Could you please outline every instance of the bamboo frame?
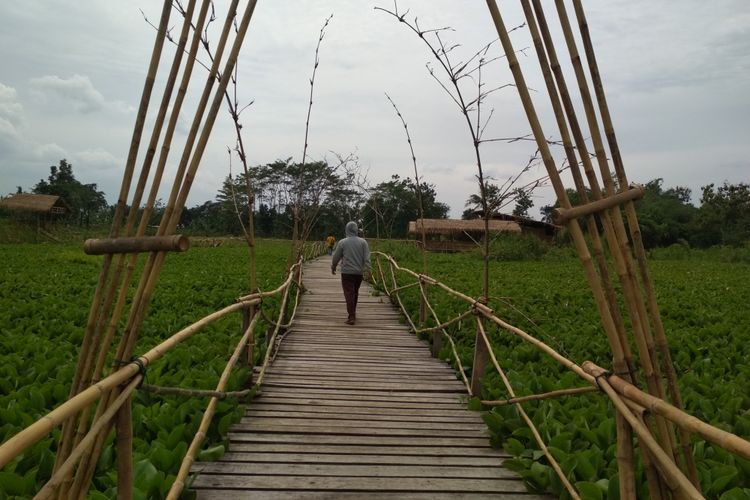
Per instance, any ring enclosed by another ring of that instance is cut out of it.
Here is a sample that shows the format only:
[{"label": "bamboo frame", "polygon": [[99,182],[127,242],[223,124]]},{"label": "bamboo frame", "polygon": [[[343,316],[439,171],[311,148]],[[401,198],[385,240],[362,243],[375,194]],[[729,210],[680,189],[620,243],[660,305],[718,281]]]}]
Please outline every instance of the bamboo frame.
[{"label": "bamboo frame", "polygon": [[114,254],[148,252],[182,252],[187,251],[190,245],[188,237],[183,235],[171,235],[169,236],[144,236],[124,238],[106,239],[89,239],[84,242],[84,253],[91,255]]}]

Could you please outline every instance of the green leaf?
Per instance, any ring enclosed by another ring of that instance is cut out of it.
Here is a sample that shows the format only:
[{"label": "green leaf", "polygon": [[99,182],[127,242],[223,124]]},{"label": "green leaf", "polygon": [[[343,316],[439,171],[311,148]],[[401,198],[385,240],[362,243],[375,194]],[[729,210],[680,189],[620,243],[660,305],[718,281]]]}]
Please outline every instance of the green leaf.
[{"label": "green leaf", "polygon": [[576,467],[576,475],[584,481],[590,481],[595,479],[596,475],[596,470],[592,465],[588,458],[583,455],[575,455]]},{"label": "green leaf", "polygon": [[510,454],[517,457],[521,455],[525,449],[524,445],[521,442],[514,438],[508,438],[503,444],[503,449]]},{"label": "green leaf", "polygon": [[595,483],[586,481],[580,481],[575,483],[575,488],[580,492],[582,499],[587,500],[603,500],[603,492],[599,485]]},{"label": "green leaf", "polygon": [[750,499],[750,495],[747,491],[742,489],[738,487],[735,487],[723,493],[719,498],[719,500],[746,500]]},{"label": "green leaf", "polygon": [[217,460],[222,457],[225,451],[225,447],[222,445],[219,445],[203,450],[198,454],[198,461],[213,461]]},{"label": "green leaf", "polygon": [[137,462],[134,467],[134,482],[140,490],[147,494],[154,488],[158,489],[159,483],[159,472],[153,464],[148,459],[144,459]]},{"label": "green leaf", "polygon": [[9,495],[14,496],[16,495],[21,496],[27,494],[24,478],[14,473],[0,471],[0,491],[3,491]]},{"label": "green leaf", "polygon": [[185,429],[185,424],[181,424],[172,429],[164,443],[166,448],[171,449],[175,448],[179,442],[183,440],[183,437]]}]

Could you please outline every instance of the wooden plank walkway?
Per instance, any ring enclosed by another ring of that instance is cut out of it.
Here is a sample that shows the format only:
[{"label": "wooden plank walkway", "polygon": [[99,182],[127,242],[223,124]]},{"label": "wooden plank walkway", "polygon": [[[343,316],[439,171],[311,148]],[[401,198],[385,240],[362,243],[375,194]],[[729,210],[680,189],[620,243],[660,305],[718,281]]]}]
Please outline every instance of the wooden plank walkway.
[{"label": "wooden plank walkway", "polygon": [[345,325],[346,311],[339,276],[330,274],[330,257],[323,257],[305,265],[303,279],[308,291],[302,297],[299,311],[264,382],[262,392],[250,405],[243,420],[230,430],[230,447],[220,462],[194,464],[192,471],[198,475],[192,485],[199,499],[279,499],[302,498],[371,499],[389,498],[432,499],[501,498],[525,500],[548,498],[528,493],[518,475],[500,466],[505,454],[490,447],[485,425],[477,413],[466,410],[466,390],[448,365],[431,357],[427,345],[408,332],[386,296],[373,296],[371,287],[363,282],[355,326]]}]

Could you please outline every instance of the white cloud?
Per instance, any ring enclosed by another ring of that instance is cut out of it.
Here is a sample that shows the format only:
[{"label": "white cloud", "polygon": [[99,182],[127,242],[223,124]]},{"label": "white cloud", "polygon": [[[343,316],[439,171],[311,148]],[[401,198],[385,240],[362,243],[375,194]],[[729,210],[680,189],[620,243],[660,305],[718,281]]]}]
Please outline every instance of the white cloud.
[{"label": "white cloud", "polygon": [[90,113],[107,109],[121,113],[128,113],[133,111],[133,107],[119,101],[106,101],[103,95],[96,89],[88,76],[76,74],[66,78],[55,75],[48,75],[30,79],[30,87],[33,93],[49,104],[60,105],[69,105],[81,113]]},{"label": "white cloud", "polygon": [[0,83],[0,120],[6,121],[15,128],[21,126],[23,123],[23,114],[24,112],[22,104],[19,102],[16,90],[12,87]]},{"label": "white cloud", "polygon": [[121,165],[122,161],[109,152],[101,148],[96,148],[92,149],[88,149],[77,153],[75,155],[79,162],[82,162],[88,165],[96,166],[100,168],[116,168]]}]

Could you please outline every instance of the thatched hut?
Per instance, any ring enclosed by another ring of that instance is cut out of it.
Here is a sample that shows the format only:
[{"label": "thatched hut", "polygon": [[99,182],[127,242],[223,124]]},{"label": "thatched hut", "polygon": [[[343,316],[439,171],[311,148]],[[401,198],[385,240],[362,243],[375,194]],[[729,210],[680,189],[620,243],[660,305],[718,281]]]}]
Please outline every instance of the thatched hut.
[{"label": "thatched hut", "polygon": [[[423,225],[427,236],[426,249],[432,251],[461,251],[476,248],[476,242],[484,238],[484,221],[480,219],[467,220],[453,219],[419,219],[408,223],[408,236],[420,238]],[[511,221],[489,220],[489,231],[493,234],[504,232],[509,233],[521,233],[521,228],[518,223]]]},{"label": "thatched hut", "polygon": [[70,207],[60,196],[52,195],[19,193],[0,200],[0,207],[9,211],[14,212],[55,215],[64,215],[70,213]]},{"label": "thatched hut", "polygon": [[[493,213],[490,219],[500,221],[511,221],[516,223],[520,226],[522,233],[533,235],[544,241],[549,241],[553,240],[555,236],[562,228],[556,225],[542,221],[536,220],[526,217],[500,213]],[[477,219],[482,220],[483,214],[481,210],[472,212]]]}]

